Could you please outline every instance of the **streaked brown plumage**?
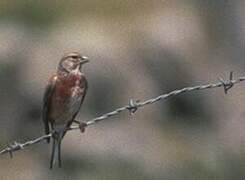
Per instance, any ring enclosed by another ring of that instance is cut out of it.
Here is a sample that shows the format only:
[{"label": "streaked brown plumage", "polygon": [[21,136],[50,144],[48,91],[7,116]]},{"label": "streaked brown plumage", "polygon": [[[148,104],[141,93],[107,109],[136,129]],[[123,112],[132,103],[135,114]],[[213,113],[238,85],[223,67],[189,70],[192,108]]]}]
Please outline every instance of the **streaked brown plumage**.
[{"label": "streaked brown plumage", "polygon": [[[59,167],[61,167],[61,142],[66,132],[66,129],[70,127],[80,109],[87,91],[88,84],[84,74],[81,71],[82,65],[88,62],[86,57],[82,56],[78,53],[69,53],[62,58],[59,64],[57,72],[54,76],[51,77],[47,86],[44,96],[43,115],[43,119],[45,127],[45,133],[48,134],[50,133],[50,126],[54,135],[52,137],[53,141],[53,145],[50,163],[51,170],[54,164],[54,159],[57,154]],[[47,138],[47,142],[51,141]]]}]

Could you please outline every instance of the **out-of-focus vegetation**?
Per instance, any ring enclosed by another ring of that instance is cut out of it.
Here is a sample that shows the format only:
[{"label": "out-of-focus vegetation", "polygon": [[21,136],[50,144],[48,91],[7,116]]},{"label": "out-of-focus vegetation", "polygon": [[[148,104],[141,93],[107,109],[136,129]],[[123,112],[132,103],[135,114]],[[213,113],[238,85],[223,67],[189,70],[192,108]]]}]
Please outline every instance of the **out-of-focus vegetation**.
[{"label": "out-of-focus vegetation", "polygon": [[[92,62],[83,68],[89,80],[89,91],[79,116],[80,120],[86,120],[126,104],[130,98],[143,100],[182,87],[216,81],[218,76],[227,76],[232,69],[237,76],[245,74],[244,67],[245,21],[244,23],[245,4],[243,0],[228,1],[198,0],[155,0],[151,1],[141,0],[114,0],[102,1],[98,0],[68,1],[43,1],[1,0],[0,6],[0,147],[4,147],[9,141],[24,141],[43,134],[43,126],[41,118],[42,98],[48,77],[56,71],[56,65],[63,54],[70,51],[78,51],[89,57]],[[68,133],[62,147],[63,169],[48,170],[51,145],[42,143],[16,153],[12,160],[7,156],[0,156],[0,175],[4,179],[129,179],[208,180],[244,179],[245,165],[244,153],[245,125],[244,117],[245,113],[245,86],[241,84],[232,89],[226,97],[221,89],[196,92],[181,95],[140,110],[132,118],[126,113],[87,129],[87,133],[72,132]]]}]

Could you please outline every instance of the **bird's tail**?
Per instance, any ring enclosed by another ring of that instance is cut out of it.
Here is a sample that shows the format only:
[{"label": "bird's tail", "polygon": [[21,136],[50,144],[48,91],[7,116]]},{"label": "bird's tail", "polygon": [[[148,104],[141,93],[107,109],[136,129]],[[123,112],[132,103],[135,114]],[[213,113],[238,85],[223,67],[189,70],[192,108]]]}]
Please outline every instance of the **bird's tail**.
[{"label": "bird's tail", "polygon": [[51,155],[50,164],[50,169],[52,169],[57,160],[58,162],[58,166],[61,167],[61,142],[63,137],[63,133],[61,132],[55,132],[52,139],[53,139],[52,151]]}]

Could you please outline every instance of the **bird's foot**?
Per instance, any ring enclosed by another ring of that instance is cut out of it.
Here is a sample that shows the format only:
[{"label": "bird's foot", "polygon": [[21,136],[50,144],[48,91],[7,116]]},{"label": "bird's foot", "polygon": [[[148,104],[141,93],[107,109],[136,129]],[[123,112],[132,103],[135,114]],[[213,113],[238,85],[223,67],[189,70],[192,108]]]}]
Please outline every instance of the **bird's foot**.
[{"label": "bird's foot", "polygon": [[86,122],[82,122],[75,120],[74,119],[74,123],[78,124],[79,126],[79,128],[82,134],[83,132],[84,134],[85,130],[86,126],[87,128],[87,123]]},{"label": "bird's foot", "polygon": [[52,136],[54,139],[58,139],[59,135],[59,133],[56,129],[52,134]]},{"label": "bird's foot", "polygon": [[85,131],[86,126],[87,128],[87,123],[85,122],[80,122],[79,126],[81,133],[84,133]]}]

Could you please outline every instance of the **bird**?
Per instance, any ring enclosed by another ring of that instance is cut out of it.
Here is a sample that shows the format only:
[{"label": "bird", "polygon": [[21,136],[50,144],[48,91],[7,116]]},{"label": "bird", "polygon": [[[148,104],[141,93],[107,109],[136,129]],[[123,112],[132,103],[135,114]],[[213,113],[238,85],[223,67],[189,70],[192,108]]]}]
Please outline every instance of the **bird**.
[{"label": "bird", "polygon": [[[56,161],[58,161],[58,166],[61,167],[61,144],[62,140],[65,135],[67,130],[73,122],[78,123],[75,119],[83,103],[88,87],[88,83],[84,73],[82,73],[82,69],[83,65],[89,62],[89,59],[77,52],[72,52],[64,55],[61,59],[58,65],[57,71],[49,80],[44,94],[43,101],[43,121],[46,135],[52,133],[52,149],[50,161],[50,169],[52,169]],[[48,144],[50,141],[49,137],[47,140]]]}]

